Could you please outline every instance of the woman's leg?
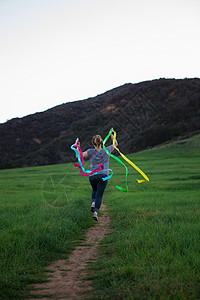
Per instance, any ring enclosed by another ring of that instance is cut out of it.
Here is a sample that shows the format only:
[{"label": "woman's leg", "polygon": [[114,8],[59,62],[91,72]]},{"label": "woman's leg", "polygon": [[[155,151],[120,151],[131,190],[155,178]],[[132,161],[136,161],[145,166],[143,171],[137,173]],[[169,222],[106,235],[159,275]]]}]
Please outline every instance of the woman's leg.
[{"label": "woman's leg", "polygon": [[92,202],[95,202],[96,200],[97,186],[98,182],[96,178],[96,175],[92,176],[90,176],[89,179],[91,185],[93,190],[92,193]]},{"label": "woman's leg", "polygon": [[92,202],[95,202],[96,200],[96,195],[97,191],[93,190],[92,195]]},{"label": "woman's leg", "polygon": [[107,180],[105,181],[102,180],[103,177],[106,177],[106,175],[104,175],[98,174],[100,175],[95,175],[98,176],[97,179],[97,187],[96,196],[95,207],[94,211],[98,213],[99,210],[101,206],[103,194],[107,185],[108,181]]}]

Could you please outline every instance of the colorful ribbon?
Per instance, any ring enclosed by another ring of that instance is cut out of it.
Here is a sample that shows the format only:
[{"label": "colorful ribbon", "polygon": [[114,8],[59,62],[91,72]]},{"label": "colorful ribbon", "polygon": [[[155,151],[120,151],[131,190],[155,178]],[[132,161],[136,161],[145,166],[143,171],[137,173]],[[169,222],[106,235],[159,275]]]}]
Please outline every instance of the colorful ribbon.
[{"label": "colorful ribbon", "polygon": [[[103,147],[106,152],[108,155],[116,160],[124,166],[126,170],[126,177],[125,181],[126,185],[126,189],[119,186],[116,186],[116,188],[124,192],[128,192],[128,183],[127,185],[128,170],[125,164],[116,156],[110,153],[109,152],[105,145],[112,132],[114,132],[113,145],[114,149],[116,149],[122,157],[125,160],[136,170],[144,177],[144,180],[137,180],[138,183],[147,182],[149,182],[149,179],[145,173],[130,160],[115,146],[116,138],[116,132],[111,128],[108,134],[104,140],[103,143]],[[72,150],[74,150],[77,156],[79,164],[75,163],[74,162],[74,166],[79,167],[80,173],[81,171],[82,176],[86,176],[99,174],[106,171],[111,171],[111,174],[104,178],[102,178],[103,181],[107,180],[111,178],[113,174],[113,170],[109,169],[104,170],[104,168],[102,164],[97,165],[100,168],[93,171],[89,170],[85,170],[84,165],[84,160],[81,148],[78,144],[79,139],[77,138],[76,142],[71,147]],[[77,147],[79,149],[79,153],[77,149]]]},{"label": "colorful ribbon", "polygon": [[[85,170],[84,165],[84,160],[82,151],[79,145],[78,144],[79,139],[77,138],[76,142],[71,147],[72,150],[74,150],[78,159],[79,164],[75,163],[74,162],[74,166],[79,167],[80,173],[81,171],[82,176],[87,176],[94,175],[107,171],[111,171],[111,174],[108,176],[104,178],[102,178],[103,181],[107,180],[111,178],[113,174],[113,171],[110,169],[108,169],[104,170],[104,168],[102,164],[100,164],[97,166],[101,168],[92,171],[90,170]],[[79,153],[77,149],[77,147],[79,149]]]},{"label": "colorful ribbon", "polygon": [[149,182],[149,179],[145,173],[131,161],[122,153],[121,152],[115,145],[116,137],[116,133],[113,129],[114,135],[113,142],[113,146],[120,154],[123,158],[125,160],[134,168],[146,179],[144,180],[138,180],[137,178],[137,182],[140,183],[145,182]]},{"label": "colorful ribbon", "polygon": [[113,127],[109,132],[105,139],[104,139],[103,143],[103,147],[106,152],[108,155],[116,160],[124,166],[126,170],[126,189],[123,188],[119,186],[116,186],[116,188],[124,192],[128,192],[128,186],[127,182],[128,170],[124,163],[117,157],[114,155],[110,153],[109,152],[106,147],[105,144],[112,133],[113,131]]},{"label": "colorful ribbon", "polygon": [[101,168],[98,169],[93,171],[86,170],[88,171],[85,170],[84,165],[84,160],[81,148],[80,147],[78,144],[78,139],[77,139],[75,144],[72,147],[74,148],[75,147],[79,149],[79,153],[77,149],[76,153],[80,155],[77,156],[79,159],[80,164],[74,163],[74,166],[79,167],[80,171],[83,176],[88,176],[103,170],[104,168],[102,164],[100,164],[97,166]]},{"label": "colorful ribbon", "polygon": [[146,180],[137,180],[138,183],[147,182],[149,182],[149,179],[145,173],[131,161],[115,146],[116,138],[116,132],[115,132],[112,127],[108,134],[106,138],[104,139],[103,144],[104,149],[108,155],[116,160],[124,166],[126,170],[126,181],[125,179],[126,185],[126,189],[123,188],[119,186],[117,186],[115,187],[124,192],[128,192],[128,183],[127,185],[128,170],[126,166],[119,158],[112,154],[108,152],[107,147],[106,149],[105,144],[108,139],[112,133],[113,132],[114,132],[113,145],[114,149],[116,149],[122,157],[125,160],[139,172],[145,179]]}]

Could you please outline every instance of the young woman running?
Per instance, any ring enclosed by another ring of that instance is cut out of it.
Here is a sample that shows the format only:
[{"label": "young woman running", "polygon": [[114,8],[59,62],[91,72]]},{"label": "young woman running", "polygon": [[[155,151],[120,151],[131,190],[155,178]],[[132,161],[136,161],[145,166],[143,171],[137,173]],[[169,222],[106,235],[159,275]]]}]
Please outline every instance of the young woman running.
[{"label": "young woman running", "polygon": [[[102,137],[99,135],[95,135],[92,140],[92,143],[94,147],[94,149],[88,149],[87,151],[83,152],[83,156],[84,158],[88,157],[91,162],[91,171],[93,171],[99,168],[99,164],[101,163],[104,167],[103,172],[100,173],[95,175],[91,175],[89,176],[89,180],[93,190],[92,193],[92,200],[91,211],[94,212],[93,219],[98,222],[98,213],[101,206],[102,200],[103,195],[108,181],[103,181],[102,178],[108,177],[109,171],[105,171],[110,168],[109,167],[109,161],[110,157],[102,147],[103,143]],[[107,148],[110,154],[114,149],[113,145],[111,145],[107,147]],[[119,142],[115,141],[115,146],[117,146]],[[112,133],[111,136],[112,141],[114,137]]]}]

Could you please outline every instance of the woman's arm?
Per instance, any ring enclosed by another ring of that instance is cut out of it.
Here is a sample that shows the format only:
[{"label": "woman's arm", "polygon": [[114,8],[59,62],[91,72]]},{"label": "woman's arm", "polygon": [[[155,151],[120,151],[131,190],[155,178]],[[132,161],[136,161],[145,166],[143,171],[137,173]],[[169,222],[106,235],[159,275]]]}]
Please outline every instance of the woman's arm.
[{"label": "woman's arm", "polygon": [[86,151],[82,153],[84,158],[87,157],[88,157],[88,155],[87,151]]}]

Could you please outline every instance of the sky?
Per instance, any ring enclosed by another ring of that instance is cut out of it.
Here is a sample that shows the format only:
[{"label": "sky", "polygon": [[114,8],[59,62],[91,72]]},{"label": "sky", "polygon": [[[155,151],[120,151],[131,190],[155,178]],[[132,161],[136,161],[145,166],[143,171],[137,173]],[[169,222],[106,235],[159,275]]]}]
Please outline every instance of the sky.
[{"label": "sky", "polygon": [[21,117],[46,110],[62,103],[90,98],[126,83],[133,83],[162,78],[200,78],[200,0],[195,0],[0,0],[0,124],[16,117]]}]

